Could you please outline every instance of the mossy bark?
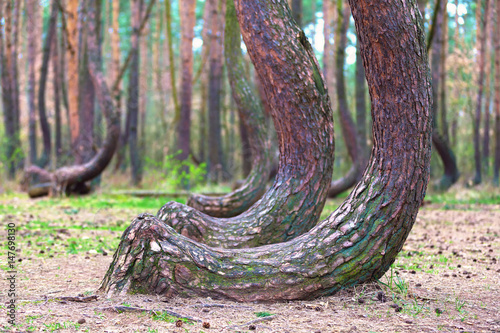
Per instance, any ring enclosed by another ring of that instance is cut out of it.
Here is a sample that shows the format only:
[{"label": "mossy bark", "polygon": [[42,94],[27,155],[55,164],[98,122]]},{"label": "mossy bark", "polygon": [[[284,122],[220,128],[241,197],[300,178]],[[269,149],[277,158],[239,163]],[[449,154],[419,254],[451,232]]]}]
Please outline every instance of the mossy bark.
[{"label": "mossy bark", "polygon": [[[402,247],[415,221],[418,210],[424,198],[429,176],[431,136],[431,86],[422,20],[415,0],[385,0],[374,2],[363,0],[350,0],[351,6],[358,30],[372,104],[374,146],[369,164],[363,178],[342,205],[326,219],[307,233],[288,242],[248,249],[231,250],[211,248],[180,235],[162,221],[151,215],[139,215],[125,231],[113,261],[101,285],[101,290],[108,293],[145,292],[167,295],[197,295],[228,298],[240,301],[269,301],[310,298],[331,294],[342,288],[379,278],[387,271]],[[284,49],[283,41],[271,32],[273,27],[287,27],[285,31],[296,33],[289,20],[290,12],[285,2],[274,2],[262,0],[236,0],[236,7],[245,42],[262,80],[275,71],[287,71],[286,64],[293,60],[278,56],[280,66],[271,60],[273,53]],[[290,76],[290,80],[276,81],[265,80],[273,103],[287,98],[277,93],[296,86]],[[294,34],[284,34],[288,39],[289,50],[297,53],[297,63],[304,51],[294,38]],[[310,68],[287,74],[301,73],[303,86],[316,85]],[[300,140],[290,139],[290,143],[281,142],[281,148],[286,152],[295,151]],[[319,121],[309,122],[302,118],[288,125],[293,127],[299,121],[314,127],[317,133],[321,127]],[[305,103],[311,95],[296,91]],[[290,113],[290,109],[285,110],[274,107],[273,112]]]},{"label": "mossy bark", "polygon": [[190,207],[173,202],[168,203],[158,211],[157,217],[184,235],[211,246],[230,248],[252,247],[285,241],[296,237],[311,229],[317,222],[324,206],[328,189],[331,181],[334,144],[332,114],[329,99],[311,46],[300,29],[295,25],[287,7],[278,4],[272,11],[267,4],[265,9],[258,10],[269,22],[248,13],[249,20],[256,20],[261,27],[263,35],[257,30],[243,30],[243,37],[267,95],[280,146],[280,160],[278,173],[273,184],[260,200],[242,214],[232,218],[216,218],[208,216]]},{"label": "mossy bark", "polygon": [[186,204],[208,215],[216,217],[231,217],[239,215],[251,207],[264,194],[271,169],[270,143],[267,137],[266,123],[263,111],[248,80],[241,51],[241,43],[240,30],[233,2],[228,0],[226,12],[225,39],[225,60],[233,97],[237,105],[239,116],[243,122],[250,144],[252,159],[252,169],[242,185],[236,190],[224,196],[214,197],[196,194],[191,196]]}]

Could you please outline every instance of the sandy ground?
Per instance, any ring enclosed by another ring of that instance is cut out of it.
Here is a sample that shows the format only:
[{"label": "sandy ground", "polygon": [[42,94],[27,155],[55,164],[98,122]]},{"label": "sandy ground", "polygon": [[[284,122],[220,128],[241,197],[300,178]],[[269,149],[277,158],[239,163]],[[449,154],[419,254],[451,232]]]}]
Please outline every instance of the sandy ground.
[{"label": "sandy ground", "polygon": [[[17,271],[16,284],[17,300],[16,327],[7,324],[8,284],[4,277],[0,282],[0,329],[9,332],[254,332],[500,332],[500,205],[462,206],[427,205],[421,209],[416,223],[391,272],[380,280],[392,288],[376,282],[345,290],[335,295],[314,300],[269,304],[241,303],[207,298],[167,299],[153,295],[131,295],[110,298],[95,292],[112,259],[112,251],[128,221],[139,212],[132,209],[86,208],[75,209],[64,205],[49,205],[26,199],[8,199],[0,203],[10,208],[0,218],[4,226],[14,220],[18,228],[17,247]],[[80,302],[60,297],[83,297],[98,296],[88,302]],[[0,262],[5,266],[7,254],[3,245]],[[7,239],[6,229],[2,228],[0,235],[2,244]],[[85,249],[85,239],[94,248]],[[180,322],[178,317],[190,318]],[[8,276],[5,268],[1,274]]]}]

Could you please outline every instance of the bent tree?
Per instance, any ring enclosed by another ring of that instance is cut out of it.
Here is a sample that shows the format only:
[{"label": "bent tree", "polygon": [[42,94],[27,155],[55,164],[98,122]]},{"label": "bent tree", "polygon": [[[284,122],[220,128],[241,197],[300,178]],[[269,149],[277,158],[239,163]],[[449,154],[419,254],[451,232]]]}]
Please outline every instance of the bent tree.
[{"label": "bent tree", "polygon": [[[431,136],[431,90],[422,19],[415,0],[383,0],[375,2],[366,0],[350,0],[360,42],[372,104],[373,130],[374,145],[369,163],[363,177],[343,204],[327,218],[308,232],[287,242],[248,249],[229,250],[211,248],[180,235],[162,221],[151,215],[139,215],[124,233],[113,261],[101,285],[101,290],[110,293],[133,291],[172,295],[211,295],[243,301],[302,299],[332,294],[342,288],[382,277],[394,261],[413,225],[419,207],[424,197],[429,177]],[[236,0],[236,7],[243,37],[260,77],[264,79],[273,72],[286,71],[287,58],[280,59],[283,66],[266,67],[263,61],[271,57],[272,51],[278,54],[285,47],[293,47],[299,55],[302,51],[285,1],[247,0]],[[275,81],[269,90],[270,100],[275,103],[280,97],[279,92],[286,87],[283,81]],[[283,27],[287,43],[272,33],[274,27]],[[297,142],[292,140],[284,148],[285,153],[293,149]],[[289,110],[273,108],[273,112],[287,114]],[[309,85],[311,81],[306,77],[302,84]]]},{"label": "bent tree", "polygon": [[196,194],[191,196],[186,204],[208,215],[216,217],[230,217],[238,215],[250,208],[265,193],[266,185],[271,169],[270,142],[267,137],[266,123],[263,111],[248,81],[241,51],[241,43],[240,30],[234,6],[231,0],[227,3],[224,38],[225,40],[224,51],[226,64],[233,97],[237,106],[239,115],[247,134],[251,150],[252,162],[252,169],[241,186],[232,192],[220,197],[213,197]]},{"label": "bent tree", "polygon": [[37,196],[49,194],[54,195],[60,194],[65,191],[71,191],[72,187],[90,180],[100,175],[109,163],[115,151],[120,132],[120,116],[118,110],[114,108],[111,94],[105,81],[103,73],[98,65],[99,53],[95,25],[95,6],[94,1],[88,1],[88,23],[87,50],[89,59],[88,64],[90,76],[96,92],[97,98],[107,123],[107,133],[103,145],[99,151],[91,160],[86,163],[63,167],[51,172],[34,165],[28,167],[25,171],[25,179],[29,178],[31,174],[38,174],[42,180],[49,182],[50,186],[44,187],[36,194]]},{"label": "bent tree", "polygon": [[[260,40],[273,42],[253,52],[264,52],[259,56],[255,55],[252,59],[260,70],[259,74],[271,106],[271,112],[280,144],[280,160],[278,173],[272,186],[252,207],[234,218],[214,218],[201,213],[195,209],[175,202],[168,203],[159,210],[157,217],[184,235],[211,246],[230,248],[251,247],[285,241],[296,237],[311,229],[318,221],[325,202],[331,179],[334,143],[332,114],[326,88],[319,72],[319,66],[313,55],[313,50],[301,30],[285,14],[266,11],[268,18],[274,20],[288,19],[286,25],[266,26],[266,37],[254,37]],[[249,33],[259,35],[254,30]],[[286,9],[279,7],[282,12]]]}]

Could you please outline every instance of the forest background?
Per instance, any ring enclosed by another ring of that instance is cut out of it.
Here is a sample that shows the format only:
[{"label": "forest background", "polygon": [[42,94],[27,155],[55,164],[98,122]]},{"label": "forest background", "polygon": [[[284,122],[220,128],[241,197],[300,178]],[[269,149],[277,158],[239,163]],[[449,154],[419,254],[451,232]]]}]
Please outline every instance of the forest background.
[{"label": "forest background", "polygon": [[[116,107],[121,113],[121,133],[116,155],[104,179],[120,174],[129,179],[131,184],[147,188],[174,191],[180,186],[194,190],[211,181],[206,191],[219,191],[215,184],[245,177],[250,172],[252,160],[249,140],[232,98],[223,57],[224,3],[215,1],[190,1],[179,7],[179,1],[114,1],[98,0],[97,27],[99,54],[98,67],[102,68]],[[103,114],[98,104],[87,66],[89,59],[86,52],[86,9],[83,1],[73,0],[35,1],[10,1],[2,1],[2,105],[3,125],[0,129],[2,144],[0,148],[1,180],[19,178],[22,169],[33,164],[51,170],[61,166],[88,162],[101,145],[106,131]],[[436,130],[454,159],[453,184],[461,173],[461,184],[497,183],[500,161],[500,122],[498,58],[497,1],[420,1],[428,37],[434,88]],[[313,47],[327,83],[334,110],[336,133],[343,133],[341,107],[345,105],[356,126],[358,140],[365,155],[371,146],[369,100],[360,63],[353,19],[347,21],[342,17],[351,15],[342,1],[305,1],[290,2],[294,15]],[[334,179],[343,177],[352,165],[352,159],[341,135],[336,135]],[[246,70],[262,102],[266,106],[265,92],[261,91],[250,60],[246,57]],[[437,180],[442,174],[443,160],[433,153],[432,177]],[[123,177],[111,177],[114,188],[129,187]],[[272,122],[268,120],[273,151],[277,151]],[[338,91],[340,84],[345,85],[344,98]],[[192,43],[192,50],[184,51],[182,46]],[[341,22],[346,22],[344,33]]]}]

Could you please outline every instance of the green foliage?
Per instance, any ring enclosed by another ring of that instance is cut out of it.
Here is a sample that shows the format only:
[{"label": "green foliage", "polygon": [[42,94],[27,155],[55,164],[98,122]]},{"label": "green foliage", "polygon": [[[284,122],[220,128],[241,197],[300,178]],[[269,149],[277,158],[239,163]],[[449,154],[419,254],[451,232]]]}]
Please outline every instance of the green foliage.
[{"label": "green foliage", "polygon": [[165,190],[173,190],[185,187],[195,190],[199,188],[204,183],[207,172],[205,163],[201,163],[200,165],[196,165],[188,159],[183,161],[178,160],[177,156],[182,152],[178,151],[177,153],[164,156],[163,162],[156,162],[147,158],[146,163],[147,172],[155,182],[155,187]]},{"label": "green foliage", "polygon": [[269,312],[263,311],[261,312],[255,312],[255,315],[258,317],[265,317],[272,316],[273,314]]},{"label": "green foliage", "polygon": [[69,329],[73,328],[77,330],[79,329],[80,325],[80,324],[69,321],[65,321],[67,322],[58,323],[60,322],[45,324],[44,325],[49,332],[53,332],[58,330]]}]

